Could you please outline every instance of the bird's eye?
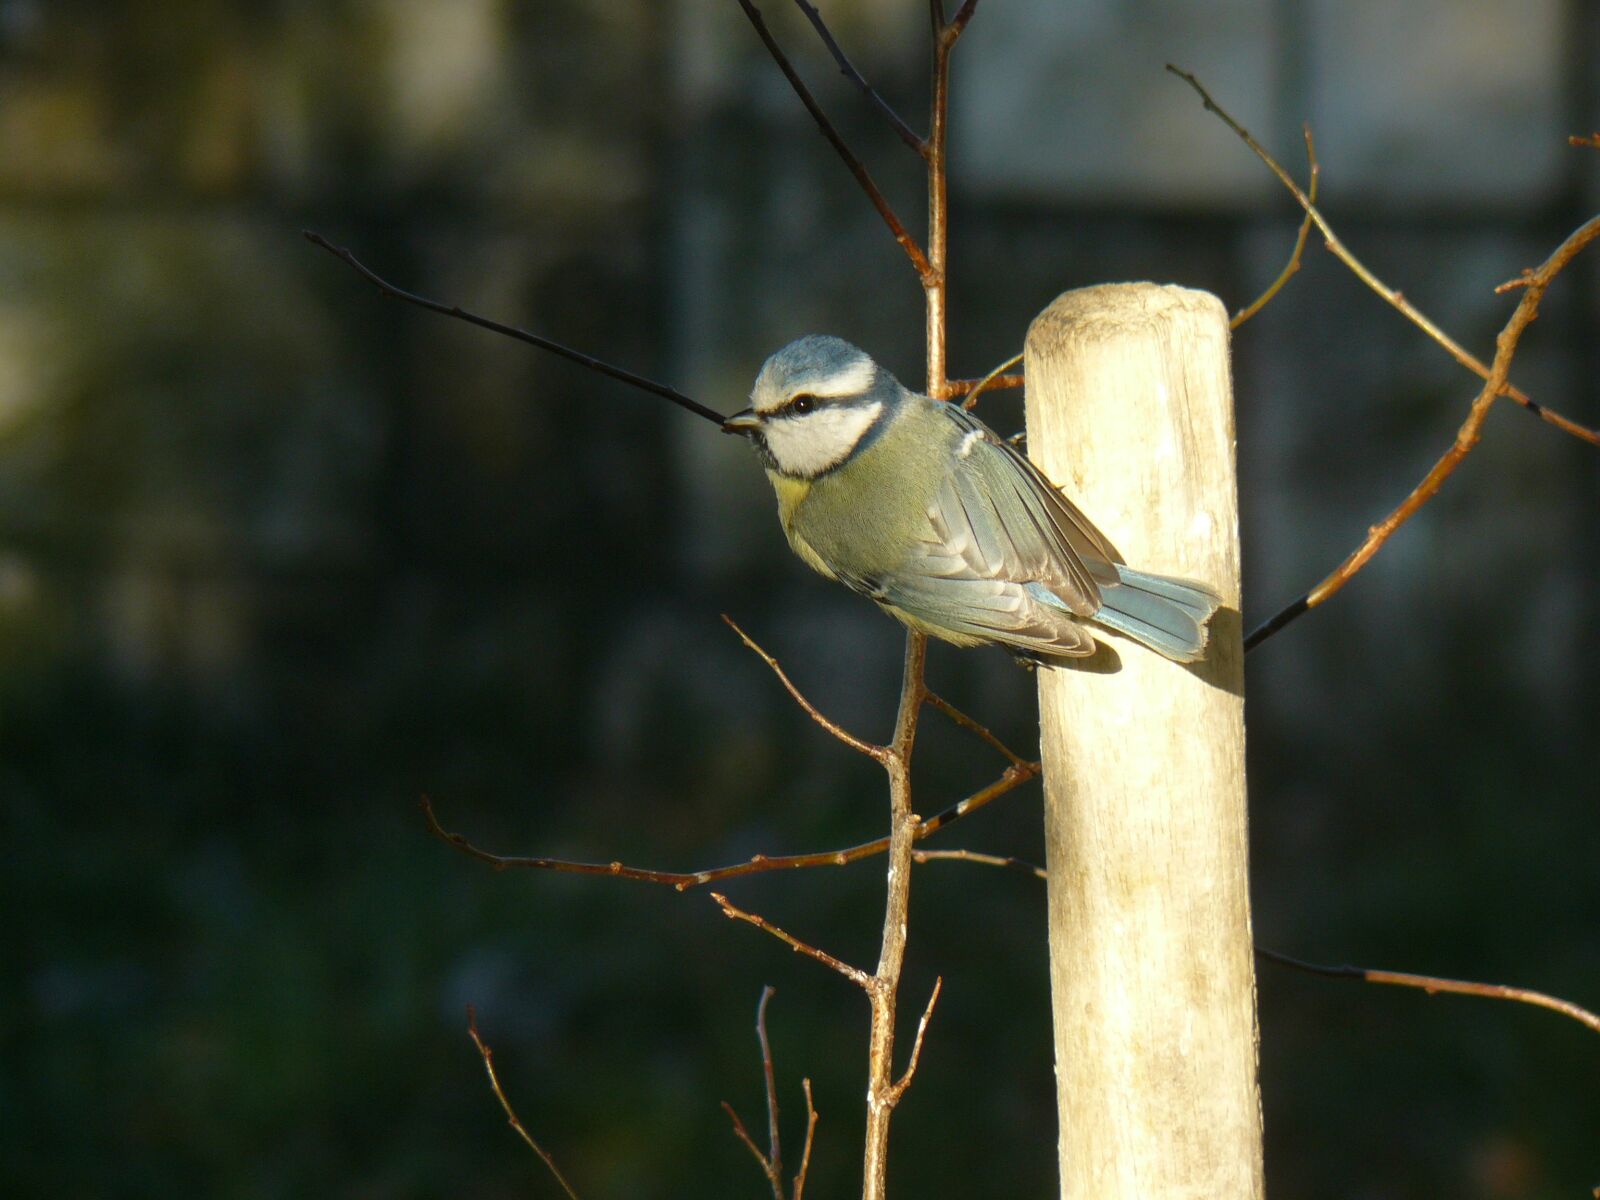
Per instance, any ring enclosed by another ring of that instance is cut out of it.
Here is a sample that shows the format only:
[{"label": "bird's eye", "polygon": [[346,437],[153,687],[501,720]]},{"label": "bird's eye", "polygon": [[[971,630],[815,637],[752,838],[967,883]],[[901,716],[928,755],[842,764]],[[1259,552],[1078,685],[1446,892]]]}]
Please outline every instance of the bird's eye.
[{"label": "bird's eye", "polygon": [[817,405],[817,398],[809,394],[801,394],[792,398],[789,405],[791,411],[797,415],[805,415],[814,411]]}]

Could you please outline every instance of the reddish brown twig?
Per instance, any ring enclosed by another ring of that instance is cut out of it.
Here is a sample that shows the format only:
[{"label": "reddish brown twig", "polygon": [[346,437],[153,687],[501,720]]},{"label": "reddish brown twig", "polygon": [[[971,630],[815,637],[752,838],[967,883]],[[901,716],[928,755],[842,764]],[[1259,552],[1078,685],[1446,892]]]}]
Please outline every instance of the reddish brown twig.
[{"label": "reddish brown twig", "polygon": [[738,0],[748,19],[770,54],[823,134],[841,158],[884,221],[920,276],[926,276],[931,269],[927,254],[908,232],[860,160],[850,149],[805,85],[770,32],[752,0]]},{"label": "reddish brown twig", "polygon": [[[1290,258],[1276,279],[1255,301],[1233,316],[1229,324],[1230,330],[1236,330],[1260,312],[1278,293],[1300,268],[1303,254],[1312,224],[1312,216],[1307,212],[1299,227]],[[1308,124],[1303,126],[1303,134],[1306,146],[1309,179],[1308,202],[1315,204],[1320,178],[1320,166],[1317,160],[1311,128]]]},{"label": "reddish brown twig", "polygon": [[[1233,130],[1287,188],[1324,236],[1326,246],[1365,284],[1447,351],[1457,362],[1485,380],[1490,378],[1491,368],[1462,347],[1404,297],[1400,291],[1389,287],[1353,255],[1338,237],[1327,220],[1288,173],[1252,135],[1215,101],[1194,75],[1169,64],[1167,70],[1188,83],[1198,94],[1206,107]],[[1501,379],[1494,394],[1507,396],[1551,425],[1592,444],[1600,445],[1600,432],[1583,426],[1536,402],[1506,379]]]},{"label": "reddish brown twig", "polygon": [[[673,887],[680,892],[727,879],[773,871],[845,866],[887,852],[890,838],[882,837],[844,849],[784,856],[756,855],[744,862],[690,872],[676,872],[629,866],[619,862],[592,863],[541,856],[500,855],[475,845],[463,835],[443,829],[428,797],[419,801],[429,832],[459,851],[498,870],[528,869],[613,877]],[[1008,768],[997,780],[917,825],[918,841],[983,807],[1035,777],[1040,769],[1038,762],[1024,763]]]},{"label": "reddish brown twig", "polygon": [[775,1200],[785,1200],[782,1176],[781,1147],[774,1068],[766,1026],[766,1007],[775,989],[767,985],[762,991],[757,1010],[756,1029],[761,1052],[769,1128],[769,1150],[764,1154],[752,1139],[738,1114],[729,1102],[722,1101],[721,1106],[731,1119],[735,1134],[745,1145],[756,1159],[769,1183]]},{"label": "reddish brown twig", "polygon": [[490,1082],[492,1090],[512,1128],[543,1162],[570,1200],[578,1200],[577,1194],[558,1168],[552,1156],[529,1134],[517,1115],[501,1087],[493,1061],[493,1052],[480,1035],[476,1023],[475,1010],[470,1004],[467,1008],[468,1032],[480,1055]]},{"label": "reddish brown twig", "polygon": [[986,727],[952,705],[941,696],[929,690],[925,695],[925,702],[938,710],[959,726],[974,734],[1002,755],[1015,767],[1025,767],[1030,765],[1017,755]]},{"label": "reddish brown twig", "polygon": [[1344,562],[1306,595],[1306,609],[1318,606],[1341,589],[1381,549],[1388,539],[1437,493],[1442,484],[1479,442],[1484,422],[1495,399],[1504,393],[1505,383],[1522,334],[1535,318],[1542,296],[1563,268],[1600,234],[1600,217],[1595,217],[1572,233],[1542,265],[1530,272],[1517,307],[1498,336],[1496,353],[1484,386],[1473,401],[1468,414],[1451,445],[1412,492],[1390,515],[1371,528],[1366,539]]},{"label": "reddish brown twig", "polygon": [[1600,1033],[1600,1016],[1572,1002],[1530,989],[1460,980],[1426,975],[1344,965],[1331,966],[1306,962],[1257,946],[1256,953],[1265,959],[1293,969],[1324,977],[1348,979],[1420,989],[1431,995],[1441,993],[1464,995],[1518,1002],[1545,1008],[1576,1020],[1594,1032]]},{"label": "reddish brown twig", "polygon": [[929,998],[919,1022],[906,1069],[893,1086],[894,1099],[897,1103],[909,1087],[918,1065],[926,1031],[942,988],[942,977],[937,977]]},{"label": "reddish brown twig", "polygon": [[[995,367],[967,391],[962,407],[970,411],[975,407],[983,392],[991,388],[1006,370],[1022,361],[1023,355],[1019,353]],[[947,384],[946,391],[947,397],[953,399],[957,393],[953,385]]]},{"label": "reddish brown twig", "polygon": [[926,140],[912,130],[874,88],[866,81],[844,53],[814,5],[804,0],[794,0],[797,5],[811,23],[839,67],[842,74],[854,84],[882,114],[900,139],[915,152],[925,157],[927,150]]},{"label": "reddish brown twig", "polygon": [[994,855],[962,849],[945,850],[916,850],[913,856],[918,863],[943,860],[967,862],[1022,871],[1042,880],[1047,878],[1047,871],[1043,868],[1015,857]]},{"label": "reddish brown twig", "polygon": [[[1571,135],[1568,139],[1568,144],[1577,147],[1584,147],[1600,149],[1600,131],[1586,135]],[[1600,1189],[1597,1189],[1597,1194],[1600,1194]]]},{"label": "reddish brown twig", "polygon": [[722,619],[757,656],[761,658],[777,677],[789,694],[812,720],[842,743],[882,764],[886,762],[889,751],[886,747],[867,742],[849,733],[815,708],[791,680],[774,657],[759,645],[727,614],[722,614]]},{"label": "reddish brown twig", "polygon": [[807,1124],[800,1165],[795,1175],[793,1183],[792,1200],[802,1200],[813,1148],[815,1131],[819,1116],[814,1106],[811,1081],[809,1078],[802,1078],[802,1086],[807,1106]]},{"label": "reddish brown twig", "polygon": [[873,978],[864,971],[848,964],[828,953],[797,938],[758,915],[736,906],[722,894],[713,892],[711,897],[727,917],[753,925],[788,945],[794,951],[809,957],[840,974],[858,986],[869,989]]},{"label": "reddish brown twig", "polygon": [[994,390],[1025,387],[1025,376],[1020,373],[1004,373],[981,379],[962,379],[946,381],[945,398],[952,399],[968,395],[981,386],[986,390]]},{"label": "reddish brown twig", "polygon": [[312,244],[325,250],[343,262],[377,288],[381,295],[400,300],[418,307],[474,325],[558,355],[605,376],[663,398],[696,415],[720,425],[725,421],[722,415],[672,388],[613,365],[540,335],[486,318],[459,307],[432,300],[393,285],[360,262],[348,248],[336,246],[314,231],[303,230],[302,235]]}]

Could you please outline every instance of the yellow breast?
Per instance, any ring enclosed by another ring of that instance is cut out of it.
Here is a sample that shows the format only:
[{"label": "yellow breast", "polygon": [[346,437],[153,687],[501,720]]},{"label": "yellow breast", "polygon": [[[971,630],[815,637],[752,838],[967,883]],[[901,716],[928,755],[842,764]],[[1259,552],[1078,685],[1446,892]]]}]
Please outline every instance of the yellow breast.
[{"label": "yellow breast", "polygon": [[809,566],[830,580],[836,578],[834,573],[795,528],[795,514],[811,490],[812,484],[809,480],[790,478],[769,470],[767,474],[777,496],[780,520],[790,544],[798,556]]}]

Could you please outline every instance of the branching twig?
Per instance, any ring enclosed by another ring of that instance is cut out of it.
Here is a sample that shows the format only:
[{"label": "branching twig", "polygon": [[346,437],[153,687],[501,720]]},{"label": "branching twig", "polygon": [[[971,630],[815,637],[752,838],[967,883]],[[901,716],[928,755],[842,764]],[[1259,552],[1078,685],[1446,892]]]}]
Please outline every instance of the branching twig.
[{"label": "branching twig", "polygon": [[1481,439],[1482,428],[1494,400],[1504,393],[1504,386],[1522,334],[1535,318],[1542,296],[1559,273],[1583,248],[1600,236],[1600,217],[1595,217],[1572,233],[1542,265],[1526,274],[1520,302],[1497,338],[1497,350],[1486,382],[1474,400],[1452,444],[1400,505],[1381,521],[1371,527],[1365,540],[1332,572],[1305,595],[1251,633],[1244,643],[1248,651],[1304,612],[1316,607],[1335,595],[1383,547],[1390,537],[1430,500]]},{"label": "branching twig", "polygon": [[[1300,268],[1303,253],[1312,223],[1312,216],[1308,210],[1299,227],[1290,259],[1273,283],[1251,304],[1236,314],[1229,322],[1229,330],[1236,330],[1262,310],[1277,294]],[[1306,146],[1309,179],[1308,202],[1315,204],[1320,178],[1320,167],[1316,157],[1312,132],[1309,124],[1302,126]]]},{"label": "branching twig", "polygon": [[493,1061],[493,1052],[480,1035],[476,1023],[475,1010],[470,1004],[467,1008],[468,1032],[482,1059],[492,1090],[512,1128],[543,1162],[570,1200],[578,1200],[577,1194],[558,1168],[552,1157],[527,1131],[502,1090]]},{"label": "branching twig", "polygon": [[995,375],[984,379],[962,379],[946,381],[945,398],[950,399],[967,395],[982,385],[987,390],[993,390],[1015,388],[1025,386],[1025,376],[1019,372]]},{"label": "branching twig", "polygon": [[663,398],[703,418],[720,425],[725,421],[722,415],[672,388],[603,361],[592,356],[531,332],[486,318],[454,305],[447,305],[404,290],[390,283],[359,261],[349,249],[334,245],[319,234],[309,230],[302,230],[303,236],[310,242],[340,259],[378,289],[381,294],[497,333],[558,355],[603,375]]},{"label": "branching twig", "polygon": [[846,56],[826,25],[816,7],[805,0],[794,1],[813,26],[845,77],[851,81],[878,109],[904,143],[920,156],[926,157],[927,141],[912,130],[874,88],[869,85]]},{"label": "branching twig", "polygon": [[[1015,379],[1020,386],[1024,377],[1002,375],[1006,370],[1022,361],[1024,355],[1019,353],[998,365],[968,390],[962,407],[970,411],[974,408],[983,391],[997,385],[1000,378]],[[947,389],[949,397],[953,399],[957,393],[955,385],[951,384]]]},{"label": "branching twig", "polygon": [[[498,870],[528,869],[613,877],[673,887],[680,892],[728,879],[775,871],[845,866],[887,852],[890,838],[882,837],[844,849],[784,856],[756,855],[744,862],[690,872],[676,872],[629,866],[620,862],[592,863],[541,856],[501,855],[479,847],[460,834],[445,830],[439,823],[429,798],[419,801],[430,833],[459,851]],[[916,830],[919,841],[983,807],[1035,777],[1041,768],[1037,762],[1027,762],[1008,768],[997,780],[930,818],[920,821]]]},{"label": "branching twig", "polygon": [[810,957],[833,970],[864,989],[871,989],[872,978],[866,972],[847,963],[820,949],[802,941],[758,915],[747,911],[735,905],[722,894],[713,892],[711,897],[728,917],[748,923],[768,933],[788,945],[796,952]]},{"label": "branching twig", "polygon": [[842,743],[882,764],[887,761],[890,749],[863,740],[849,733],[815,708],[790,679],[775,658],[754,641],[728,614],[722,614],[722,620],[738,635],[745,645],[764,661],[777,677],[789,694],[814,721]]},{"label": "branching twig", "polygon": [[893,1086],[893,1096],[895,1103],[899,1100],[910,1085],[919,1064],[925,1033],[942,988],[942,977],[937,977],[917,1029],[906,1069]]},{"label": "branching twig", "polygon": [[931,269],[927,254],[908,232],[859,159],[850,149],[805,85],[771,34],[753,0],[737,0],[771,56],[790,83],[796,94],[816,122],[823,135],[835,149],[901,246],[920,276],[926,277]]},{"label": "branching twig", "polygon": [[774,1200],[784,1200],[781,1177],[774,1172],[773,1165],[753,1140],[737,1112],[729,1102],[724,1100],[720,1102],[720,1106],[730,1118],[735,1135],[754,1156],[773,1189]]},{"label": "branching twig", "polygon": [[[757,1008],[756,1031],[761,1052],[769,1131],[769,1150],[765,1154],[757,1147],[736,1111],[726,1100],[721,1105],[732,1121],[734,1132],[756,1158],[772,1189],[774,1200],[786,1200],[782,1177],[782,1162],[779,1115],[774,1066],[766,1024],[766,1007],[776,989],[766,985],[762,992]],[[801,1164],[794,1181],[794,1198],[798,1200],[803,1190],[817,1117],[812,1103],[810,1082],[807,1078],[802,1084],[807,1100],[808,1124]]]},{"label": "branching twig", "polygon": [[[1194,75],[1170,64],[1167,70],[1187,82],[1199,95],[1207,108],[1232,129],[1264,163],[1293,195],[1324,236],[1327,247],[1364,283],[1447,351],[1457,362],[1485,380],[1490,378],[1491,368],[1462,347],[1405,298],[1400,291],[1388,287],[1347,249],[1322,214],[1287,172],[1257,140],[1225,110],[1218,105]],[[1495,394],[1507,396],[1551,425],[1593,444],[1600,445],[1600,431],[1587,428],[1534,401],[1520,389],[1502,378]]]},{"label": "branching twig", "polygon": [[1298,970],[1323,977],[1348,979],[1421,989],[1430,994],[1445,993],[1474,996],[1525,1003],[1560,1013],[1581,1023],[1596,1033],[1600,1033],[1600,1016],[1572,1002],[1529,989],[1346,965],[1329,966],[1310,963],[1257,946],[1256,953],[1267,960]]}]

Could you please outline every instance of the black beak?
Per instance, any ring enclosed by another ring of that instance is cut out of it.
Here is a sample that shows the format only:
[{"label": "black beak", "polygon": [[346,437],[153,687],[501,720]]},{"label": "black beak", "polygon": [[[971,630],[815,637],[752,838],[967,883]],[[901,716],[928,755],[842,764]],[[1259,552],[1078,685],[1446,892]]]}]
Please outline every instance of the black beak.
[{"label": "black beak", "polygon": [[762,427],[762,419],[753,410],[748,408],[725,418],[721,427],[724,433],[748,436],[760,431]]}]

